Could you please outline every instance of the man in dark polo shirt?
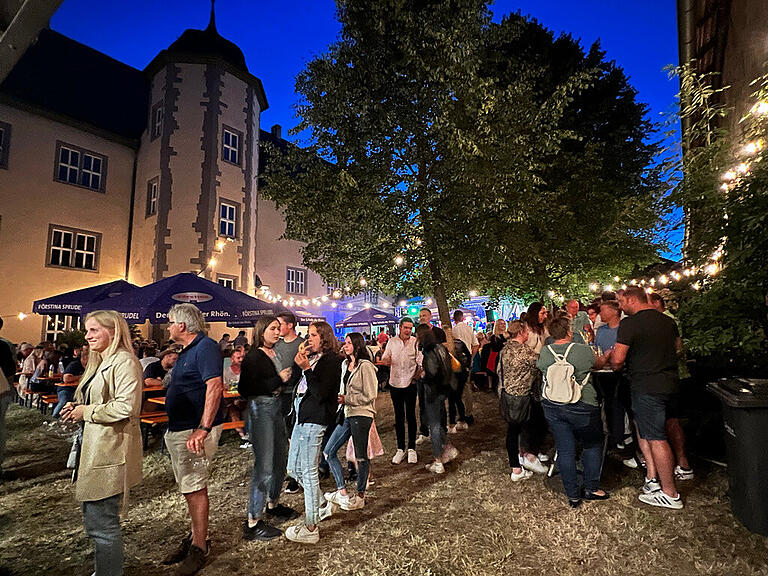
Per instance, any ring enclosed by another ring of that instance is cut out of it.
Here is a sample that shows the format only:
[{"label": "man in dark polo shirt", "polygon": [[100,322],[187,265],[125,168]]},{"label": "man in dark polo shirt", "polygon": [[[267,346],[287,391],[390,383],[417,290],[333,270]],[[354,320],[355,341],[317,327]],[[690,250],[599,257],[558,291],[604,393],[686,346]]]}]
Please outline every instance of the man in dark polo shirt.
[{"label": "man in dark polo shirt", "polygon": [[168,416],[168,429],[165,438],[176,480],[187,501],[192,523],[191,534],[184,538],[176,551],[165,559],[166,564],[181,562],[176,572],[177,576],[196,574],[205,564],[210,547],[207,536],[208,530],[209,502],[207,487],[209,467],[217,448],[222,429],[223,418],[219,409],[223,391],[222,358],[218,344],[204,333],[206,323],[200,310],[192,304],[182,303],[172,307],[168,315],[170,335],[173,341],[182,345],[167,392],[165,405]]},{"label": "man in dark polo shirt", "polygon": [[639,498],[643,503],[678,510],[684,506],[676,487],[674,474],[675,458],[667,439],[665,425],[668,404],[678,385],[678,370],[677,355],[681,345],[678,328],[674,320],[654,309],[648,301],[645,291],[641,287],[631,286],[624,292],[623,310],[629,315],[619,324],[615,348],[609,360],[614,370],[620,369],[626,360],[628,371],[634,416],[638,431],[640,447],[646,459],[647,475],[643,491]]}]

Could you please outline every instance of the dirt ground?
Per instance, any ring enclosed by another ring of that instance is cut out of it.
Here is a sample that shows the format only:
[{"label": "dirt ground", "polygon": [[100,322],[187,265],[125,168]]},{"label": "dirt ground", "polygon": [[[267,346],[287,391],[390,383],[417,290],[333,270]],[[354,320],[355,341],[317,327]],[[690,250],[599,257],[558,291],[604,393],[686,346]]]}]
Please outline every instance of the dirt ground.
[{"label": "dirt ground", "polygon": [[[298,545],[281,538],[268,543],[241,541],[252,461],[252,452],[240,449],[236,433],[227,431],[217,456],[210,489],[212,553],[202,575],[409,575],[562,574],[659,576],[768,574],[768,539],[752,534],[740,525],[730,510],[725,469],[694,460],[696,479],[680,485],[686,508],[672,512],[648,507],[637,500],[643,474],[624,468],[617,459],[606,459],[602,486],[612,492],[610,501],[585,503],[578,511],[568,508],[559,479],[539,476],[522,483],[511,483],[504,445],[504,426],[499,417],[494,396],[475,392],[475,425],[451,438],[462,453],[441,477],[423,470],[430,451],[427,445],[419,447],[420,464],[392,466],[389,462],[395,447],[392,410],[387,392],[378,401],[377,425],[387,454],[373,461],[374,485],[361,512],[339,512],[322,524],[319,545]],[[79,505],[74,501],[64,464],[69,448],[67,434],[36,411],[14,406],[8,412],[9,451],[4,468],[18,478],[0,484],[0,575],[89,575],[92,571],[92,549],[83,531]],[[175,486],[167,456],[154,444],[144,457],[144,483],[133,491],[130,510],[123,524],[127,576],[171,575],[174,569],[160,565],[161,559],[189,529],[185,503]],[[284,502],[303,511],[303,495],[286,495]],[[322,489],[333,490],[332,480],[324,480]]]}]

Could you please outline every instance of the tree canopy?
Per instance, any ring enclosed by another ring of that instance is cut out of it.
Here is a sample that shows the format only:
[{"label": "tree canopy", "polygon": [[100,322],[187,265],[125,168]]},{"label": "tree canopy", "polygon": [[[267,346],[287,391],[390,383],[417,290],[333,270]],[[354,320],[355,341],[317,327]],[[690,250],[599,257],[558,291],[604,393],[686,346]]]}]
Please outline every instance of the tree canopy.
[{"label": "tree canopy", "polygon": [[443,324],[450,327],[448,301],[463,298],[471,288],[494,295],[510,294],[540,296],[551,288],[565,295],[584,290],[589,279],[628,273],[634,265],[653,260],[658,201],[664,189],[653,166],[652,126],[622,70],[595,45],[586,53],[571,36],[556,37],[537,23],[515,14],[492,24],[487,2],[477,0],[338,1],[337,15],[342,25],[341,37],[325,53],[309,62],[297,79],[299,133],[305,130],[311,135],[306,146],[270,156],[265,177],[265,192],[286,212],[286,236],[305,242],[304,262],[328,281],[375,289],[391,293],[434,294]]}]

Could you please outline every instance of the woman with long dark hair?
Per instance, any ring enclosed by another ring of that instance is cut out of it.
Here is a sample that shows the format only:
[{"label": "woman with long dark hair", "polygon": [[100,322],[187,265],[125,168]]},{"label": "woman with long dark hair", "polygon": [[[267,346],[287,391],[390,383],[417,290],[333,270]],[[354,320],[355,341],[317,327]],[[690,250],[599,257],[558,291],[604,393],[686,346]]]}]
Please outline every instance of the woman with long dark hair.
[{"label": "woman with long dark hair", "polygon": [[452,384],[450,380],[454,377],[450,355],[444,346],[438,342],[430,325],[426,324],[421,324],[417,327],[416,334],[421,351],[422,359],[421,363],[425,393],[425,414],[430,434],[434,461],[426,466],[428,471],[439,474],[444,473],[444,464],[454,459],[458,454],[458,450],[451,445],[446,443],[446,409],[445,404],[448,392]]},{"label": "woman with long dark hair", "polygon": [[[324,452],[338,489],[334,492],[325,494],[325,499],[330,503],[338,505],[344,510],[355,510],[365,507],[365,492],[369,476],[368,443],[369,434],[375,414],[375,404],[378,388],[376,368],[372,362],[363,335],[353,332],[346,336],[343,351],[346,357],[341,366],[342,373],[338,402],[343,408],[338,413],[343,415],[343,422],[337,425],[328,442]],[[342,467],[337,452],[352,436],[357,464],[357,493],[349,497],[346,490]]]},{"label": "woman with long dark hair", "polygon": [[285,535],[290,540],[302,543],[317,543],[319,539],[318,522],[329,515],[330,506],[321,507],[322,497],[319,484],[318,465],[325,428],[335,422],[342,359],[338,352],[339,344],[334,335],[332,327],[327,322],[315,322],[310,325],[307,338],[301,346],[294,360],[295,367],[303,372],[296,389],[294,402],[297,418],[291,437],[288,464],[288,470],[291,477],[296,479],[304,490],[305,514],[304,523],[287,529]]},{"label": "woman with long dark hair", "polygon": [[238,389],[240,395],[248,400],[249,430],[254,459],[246,523],[243,527],[243,537],[247,540],[267,540],[280,536],[282,531],[262,521],[265,515],[282,519],[296,517],[296,511],[278,502],[286,472],[287,458],[287,435],[280,397],[282,387],[291,377],[291,367],[282,367],[273,347],[279,339],[280,325],[276,317],[264,316],[257,321],[254,331],[254,345],[242,361]]},{"label": "woman with long dark hair", "polygon": [[546,307],[540,302],[534,302],[528,306],[526,320],[529,330],[529,336],[526,344],[538,354],[539,354],[545,342],[549,335],[546,325],[548,314]]}]

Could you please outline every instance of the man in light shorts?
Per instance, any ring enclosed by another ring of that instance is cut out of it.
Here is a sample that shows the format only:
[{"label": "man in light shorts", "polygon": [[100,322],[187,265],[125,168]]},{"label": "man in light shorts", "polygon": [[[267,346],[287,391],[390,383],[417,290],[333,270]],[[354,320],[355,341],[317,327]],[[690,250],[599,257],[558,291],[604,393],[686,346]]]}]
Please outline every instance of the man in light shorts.
[{"label": "man in light shorts", "polygon": [[176,576],[190,576],[198,572],[205,564],[211,546],[207,537],[208,530],[209,500],[207,488],[210,463],[216,451],[222,430],[223,416],[219,408],[224,388],[222,376],[222,357],[218,343],[205,335],[206,323],[199,309],[192,304],[182,303],[172,307],[168,314],[170,338],[183,345],[172,373],[165,404],[168,417],[168,429],[165,440],[171,459],[175,479],[187,501],[192,523],[191,533],[183,539],[178,548],[164,560],[166,564],[182,563],[177,567]]}]

